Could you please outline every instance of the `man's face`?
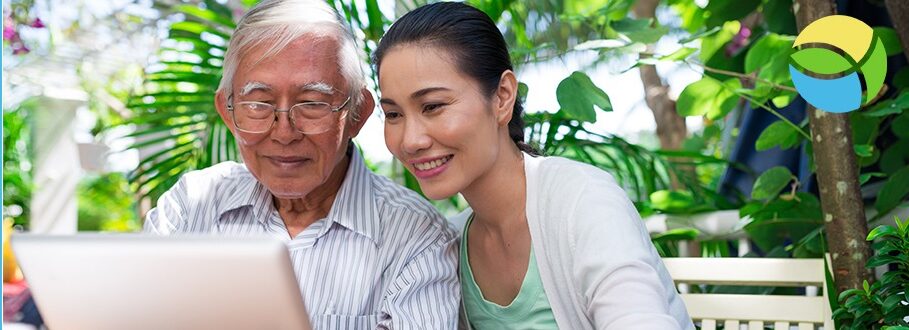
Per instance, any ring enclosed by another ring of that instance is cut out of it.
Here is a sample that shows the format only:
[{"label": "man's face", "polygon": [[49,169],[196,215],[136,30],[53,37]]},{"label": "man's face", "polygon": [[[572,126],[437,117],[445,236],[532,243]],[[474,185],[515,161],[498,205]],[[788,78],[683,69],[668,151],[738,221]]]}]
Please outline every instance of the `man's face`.
[{"label": "man's face", "polygon": [[330,121],[329,130],[318,134],[305,134],[296,129],[285,111],[278,113],[277,120],[269,131],[262,133],[249,133],[238,130],[227,107],[228,97],[232,103],[255,101],[273,105],[278,109],[288,109],[298,103],[312,101],[330,103],[333,108],[341,106],[350,95],[350,87],[340,73],[338,58],[338,42],[329,38],[319,38],[304,36],[294,41],[276,55],[257,63],[266,49],[251,50],[242,56],[229,90],[220,91],[216,98],[216,104],[220,115],[236,137],[243,160],[250,172],[278,198],[287,199],[304,198],[311,192],[342,173],[345,154],[349,139],[355,136],[371,112],[373,103],[369,94],[364,90],[366,100],[360,105],[362,118],[359,122],[349,120],[356,108],[349,104],[340,111],[332,113],[322,120]]}]

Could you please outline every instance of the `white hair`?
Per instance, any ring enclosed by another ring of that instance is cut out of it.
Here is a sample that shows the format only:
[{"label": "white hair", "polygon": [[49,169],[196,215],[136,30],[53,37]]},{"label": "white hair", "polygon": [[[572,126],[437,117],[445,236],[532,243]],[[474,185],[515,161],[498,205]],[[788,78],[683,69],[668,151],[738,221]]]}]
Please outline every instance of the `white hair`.
[{"label": "white hair", "polygon": [[[219,92],[231,88],[233,79],[243,55],[249,51],[261,47],[268,47],[263,56],[253,63],[258,63],[277,54],[295,40],[305,36],[332,38],[339,44],[338,63],[341,75],[349,86],[352,106],[356,108],[362,101],[361,89],[366,87],[366,78],[362,68],[363,56],[349,25],[343,17],[323,0],[264,0],[252,8],[241,18],[230,40],[224,59],[222,77],[218,88]],[[354,119],[359,118],[359,111],[354,110]]]}]

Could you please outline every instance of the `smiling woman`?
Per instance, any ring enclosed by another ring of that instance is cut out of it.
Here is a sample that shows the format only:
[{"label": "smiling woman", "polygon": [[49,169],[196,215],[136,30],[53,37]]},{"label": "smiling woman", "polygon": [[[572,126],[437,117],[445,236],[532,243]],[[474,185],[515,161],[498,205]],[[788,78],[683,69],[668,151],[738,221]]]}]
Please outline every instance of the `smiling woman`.
[{"label": "smiling woman", "polygon": [[695,329],[634,207],[610,175],[594,167],[557,157],[540,157],[524,143],[522,116],[516,79],[504,39],[491,19],[479,10],[463,4],[442,2],[418,8],[399,19],[382,38],[373,58],[378,72],[387,148],[415,175],[426,197],[440,200],[461,192],[470,205],[460,247],[460,276],[463,299],[461,327],[484,329],[573,329],[614,328]]}]

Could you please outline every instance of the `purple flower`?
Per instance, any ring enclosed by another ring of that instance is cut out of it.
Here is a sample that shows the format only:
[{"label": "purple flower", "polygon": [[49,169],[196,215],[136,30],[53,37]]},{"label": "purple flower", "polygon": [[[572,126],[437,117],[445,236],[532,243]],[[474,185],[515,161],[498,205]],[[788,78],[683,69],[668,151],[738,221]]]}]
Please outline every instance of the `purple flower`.
[{"label": "purple flower", "polygon": [[39,19],[41,18],[36,18],[30,25],[31,27],[36,28],[44,28],[45,26],[41,20]]},{"label": "purple flower", "polygon": [[13,26],[5,26],[3,29],[3,39],[6,40],[10,41],[14,39],[16,37],[17,33]]},{"label": "purple flower", "polygon": [[12,41],[17,36],[16,25],[11,16],[5,16],[3,22],[3,39],[8,41]]},{"label": "purple flower", "polygon": [[23,44],[21,43],[16,43],[12,45],[14,55],[23,55],[29,53],[30,50]]},{"label": "purple flower", "polygon": [[735,55],[746,45],[751,34],[751,31],[748,27],[742,26],[740,30],[726,46],[725,50],[725,54],[730,57]]}]

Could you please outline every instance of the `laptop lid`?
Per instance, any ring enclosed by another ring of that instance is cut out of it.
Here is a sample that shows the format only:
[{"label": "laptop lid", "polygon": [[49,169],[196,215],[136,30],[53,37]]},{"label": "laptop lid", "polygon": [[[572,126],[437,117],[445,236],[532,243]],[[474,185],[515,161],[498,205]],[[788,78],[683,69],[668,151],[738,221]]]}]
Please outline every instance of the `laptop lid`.
[{"label": "laptop lid", "polygon": [[282,242],[266,238],[231,238],[208,236],[182,236],[164,237],[129,234],[83,234],[66,236],[34,235],[24,234],[11,237],[13,248],[43,318],[49,328],[54,330],[77,329],[311,329],[286,246]]}]

